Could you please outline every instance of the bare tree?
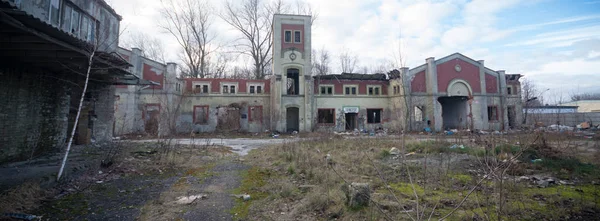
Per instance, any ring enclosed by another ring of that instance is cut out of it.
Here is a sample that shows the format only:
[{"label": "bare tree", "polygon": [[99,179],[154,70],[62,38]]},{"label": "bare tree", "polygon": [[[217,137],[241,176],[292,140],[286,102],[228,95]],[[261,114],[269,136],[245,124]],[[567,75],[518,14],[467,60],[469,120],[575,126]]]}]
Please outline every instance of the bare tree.
[{"label": "bare tree", "polygon": [[226,73],[233,58],[230,54],[222,52],[223,53],[214,53],[210,58],[206,66],[206,72],[210,76],[214,78],[222,78],[226,77]]},{"label": "bare tree", "polygon": [[580,94],[574,94],[570,96],[571,101],[591,100],[600,100],[600,93],[582,93]]},{"label": "bare tree", "polygon": [[314,50],[312,54],[313,54],[312,59],[313,57],[313,74],[316,75],[326,75],[330,73],[330,59],[329,52],[324,48],[323,48],[319,50]]},{"label": "bare tree", "polygon": [[[272,20],[274,14],[287,13],[290,8],[281,0],[276,0],[270,4],[262,2],[261,0],[243,0],[239,2],[228,1],[225,3],[224,12],[220,15],[222,19],[242,35],[237,44],[235,45],[237,52],[252,58],[253,70],[254,78],[261,79],[270,74],[270,66],[272,63],[272,55],[271,53],[273,45],[272,30]],[[313,16],[311,23],[317,17],[310,6],[306,6],[297,1],[297,14],[307,14]]]},{"label": "bare tree", "polygon": [[192,77],[204,78],[208,77],[207,68],[209,61],[209,56],[218,46],[213,45],[215,37],[210,31],[210,28],[213,23],[210,12],[211,8],[209,4],[203,1],[191,0],[161,0],[163,7],[161,11],[163,21],[161,27],[173,36],[177,41],[183,50],[182,55],[182,60],[184,64],[182,68],[183,74]]},{"label": "bare tree", "polygon": [[537,87],[534,82],[529,79],[525,78],[522,82],[521,85],[522,89],[521,90],[522,97],[525,110],[523,119],[522,124],[526,124],[527,119],[529,110],[529,107],[535,106],[539,106],[540,104],[537,96],[538,92]]},{"label": "bare tree", "polygon": [[123,47],[128,48],[138,48],[142,50],[142,56],[165,64],[165,53],[164,46],[160,39],[146,34],[142,32],[134,32],[129,35],[127,39],[123,40],[122,43]]},{"label": "bare tree", "polygon": [[354,54],[350,52],[346,49],[344,49],[340,56],[339,55],[341,71],[344,73],[351,73],[356,69],[358,57]]}]

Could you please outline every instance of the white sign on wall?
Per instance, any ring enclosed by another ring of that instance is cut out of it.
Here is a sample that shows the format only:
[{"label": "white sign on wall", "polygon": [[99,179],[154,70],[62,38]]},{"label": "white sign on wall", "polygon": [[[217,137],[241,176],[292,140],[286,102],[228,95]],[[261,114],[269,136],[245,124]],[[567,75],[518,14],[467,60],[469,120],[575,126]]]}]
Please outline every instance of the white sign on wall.
[{"label": "white sign on wall", "polygon": [[359,111],[359,107],[357,106],[353,106],[355,107],[343,107],[344,114],[345,113],[358,113]]}]

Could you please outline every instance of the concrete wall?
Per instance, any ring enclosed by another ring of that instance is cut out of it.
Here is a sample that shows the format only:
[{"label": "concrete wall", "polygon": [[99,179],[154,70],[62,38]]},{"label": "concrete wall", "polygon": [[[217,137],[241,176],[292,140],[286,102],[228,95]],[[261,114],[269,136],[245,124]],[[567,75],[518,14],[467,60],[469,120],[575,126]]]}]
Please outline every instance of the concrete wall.
[{"label": "concrete wall", "polygon": [[[177,123],[177,131],[180,133],[188,133],[192,131],[197,132],[213,132],[218,130],[219,126],[219,107],[234,107],[239,109],[241,115],[239,119],[239,131],[256,132],[262,132],[270,128],[269,109],[270,103],[270,99],[269,95],[253,95],[255,96],[234,95],[230,96],[226,95],[212,95],[210,96],[195,95],[186,97],[181,107],[181,113],[178,118]],[[208,124],[199,124],[194,122],[194,106],[208,106],[209,112]],[[262,122],[250,122],[248,117],[249,107],[251,106],[262,106]]]},{"label": "concrete wall", "polygon": [[71,89],[68,85],[55,79],[63,76],[36,70],[29,70],[22,68],[2,68],[0,72],[0,124],[0,162],[21,160],[50,151],[57,151],[65,142],[67,131]]},{"label": "concrete wall", "polygon": [[576,127],[575,126],[583,122],[590,122],[594,125],[600,124],[600,113],[549,113],[545,114],[539,113],[528,113],[527,120],[527,125],[533,125],[539,122],[543,123],[546,126],[557,124]]}]

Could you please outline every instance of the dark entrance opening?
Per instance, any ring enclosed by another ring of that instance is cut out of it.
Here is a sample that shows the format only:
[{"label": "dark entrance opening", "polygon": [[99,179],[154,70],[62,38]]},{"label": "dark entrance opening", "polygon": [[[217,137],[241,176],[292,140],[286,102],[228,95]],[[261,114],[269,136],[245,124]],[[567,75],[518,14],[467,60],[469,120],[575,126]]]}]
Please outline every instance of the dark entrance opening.
[{"label": "dark entrance opening", "polygon": [[442,110],[443,126],[444,129],[462,129],[467,128],[468,106],[467,102],[468,98],[465,96],[452,96],[450,97],[439,97],[438,100],[442,106]]},{"label": "dark entrance opening", "polygon": [[356,129],[357,123],[357,113],[345,113],[345,120],[346,124],[345,129],[348,130],[352,130]]},{"label": "dark entrance opening", "polygon": [[286,124],[287,122],[286,128],[287,132],[299,131],[299,108],[295,107],[290,107],[286,109]]},{"label": "dark entrance opening", "polygon": [[287,70],[287,94],[290,95],[298,95],[299,93],[299,69],[292,68]]},{"label": "dark entrance opening", "polygon": [[516,126],[516,114],[515,107],[513,106],[508,106],[507,110],[508,114],[508,118],[509,128],[512,129]]},{"label": "dark entrance opening", "polygon": [[236,131],[240,129],[240,124],[241,112],[240,108],[234,107],[219,107],[217,111],[217,115],[218,121],[217,130],[222,131]]}]

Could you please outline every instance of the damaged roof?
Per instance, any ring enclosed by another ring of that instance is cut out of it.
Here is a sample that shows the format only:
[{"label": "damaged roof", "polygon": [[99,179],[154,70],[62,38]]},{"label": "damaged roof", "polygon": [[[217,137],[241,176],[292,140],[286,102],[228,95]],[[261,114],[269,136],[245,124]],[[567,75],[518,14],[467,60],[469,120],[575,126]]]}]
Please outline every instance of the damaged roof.
[{"label": "damaged roof", "polygon": [[325,80],[373,80],[386,81],[388,77],[384,74],[368,74],[348,73],[341,73],[343,74],[321,75],[313,77],[316,79]]}]

